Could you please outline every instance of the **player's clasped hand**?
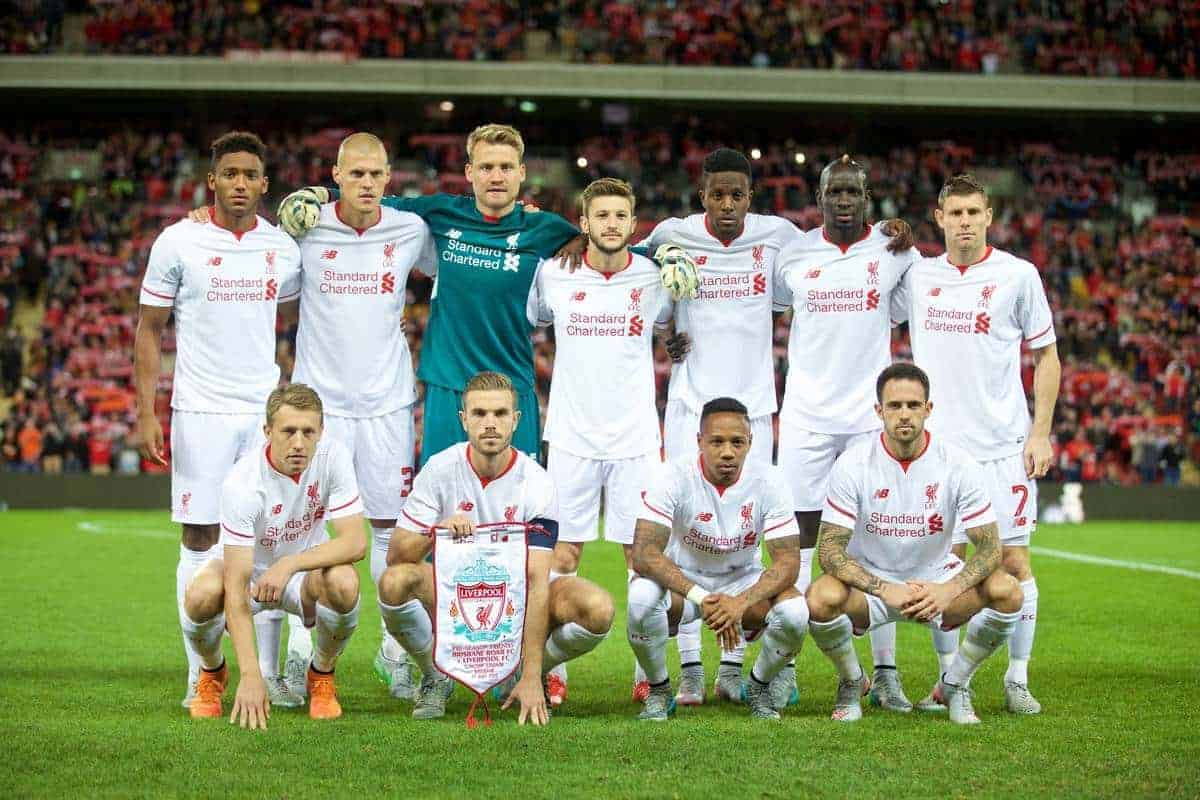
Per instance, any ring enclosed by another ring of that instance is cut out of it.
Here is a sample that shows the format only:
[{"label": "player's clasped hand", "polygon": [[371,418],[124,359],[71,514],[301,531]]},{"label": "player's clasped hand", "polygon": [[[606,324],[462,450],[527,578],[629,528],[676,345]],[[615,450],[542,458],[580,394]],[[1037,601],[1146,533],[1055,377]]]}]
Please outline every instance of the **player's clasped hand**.
[{"label": "player's clasped hand", "polygon": [[913,595],[913,590],[911,586],[907,584],[895,583],[888,584],[880,591],[879,596],[888,607],[902,611],[911,600]]},{"label": "player's clasped hand", "polygon": [[949,583],[933,583],[912,581],[907,584],[913,592],[907,604],[900,609],[905,616],[921,622],[928,622],[934,619],[946,609],[959,593],[956,587]]},{"label": "player's clasped hand", "polygon": [[742,620],[746,610],[746,603],[740,598],[720,593],[712,593],[705,598],[702,608],[705,623],[713,630],[723,651],[727,652],[736,648],[740,640]]},{"label": "player's clasped hand", "polygon": [[280,602],[287,584],[294,573],[288,558],[284,557],[275,563],[261,575],[251,586],[251,593],[255,600],[261,603],[276,603]]},{"label": "player's clasped hand", "polygon": [[536,677],[531,679],[527,676],[523,676],[504,703],[501,709],[506,710],[513,704],[514,700],[520,704],[520,711],[518,717],[518,725],[524,725],[528,719],[530,724],[541,726],[549,724],[549,716],[546,706],[545,697],[541,683]]},{"label": "player's clasped hand", "polygon": [[243,679],[239,684],[235,697],[230,717],[230,724],[239,724],[242,728],[266,730],[271,707],[265,682],[260,679]]}]

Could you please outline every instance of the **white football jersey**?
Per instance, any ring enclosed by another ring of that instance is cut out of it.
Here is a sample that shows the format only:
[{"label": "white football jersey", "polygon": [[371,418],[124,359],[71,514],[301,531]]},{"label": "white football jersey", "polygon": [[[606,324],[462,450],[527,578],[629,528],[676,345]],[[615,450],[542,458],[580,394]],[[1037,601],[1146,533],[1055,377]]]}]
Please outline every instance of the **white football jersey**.
[{"label": "white football jersey", "polygon": [[788,368],[780,421],[794,427],[823,434],[861,433],[879,428],[879,421],[874,412],[876,378],[891,362],[891,296],[915,256],[915,249],[895,255],[886,250],[889,238],[875,225],[858,241],[844,248],[826,239],[823,226],[807,232],[800,243],[782,254],[776,301],[793,309],[788,349]]},{"label": "white football jersey", "polygon": [[657,265],[649,259],[629,253],[628,267],[614,273],[601,273],[585,265],[572,274],[556,260],[545,260],[539,268],[535,292],[530,301],[530,320],[539,326],[553,325],[555,336],[555,360],[543,438],[555,447],[576,456],[599,460],[632,458],[660,450],[660,429],[658,420],[652,338],[654,325],[670,318],[669,296],[662,286]]},{"label": "white football jersey", "polygon": [[293,381],[309,384],[320,396],[327,414],[360,418],[382,416],[415,403],[415,381],[411,355],[402,325],[409,271],[437,260],[433,239],[425,222],[415,214],[384,207],[377,224],[359,231],[339,219],[336,202],[323,205],[319,224],[302,239],[302,289]]},{"label": "white football jersey", "polygon": [[279,370],[275,360],[277,304],[299,296],[300,254],[294,240],[259,216],[253,228],[239,234],[215,224],[183,220],[163,229],[152,246],[140,293],[141,305],[174,308],[176,347],[172,407],[182,411],[214,413],[261,413],[268,396],[279,382]]},{"label": "white football jersey", "polygon": [[534,548],[553,549],[557,534],[558,511],[555,487],[545,469],[527,455],[510,448],[511,460],[504,472],[492,479],[480,479],[469,459],[470,443],[458,443],[433,456],[418,474],[401,513],[400,527],[427,534],[435,525],[455,514],[464,514],[478,525],[498,523],[527,523],[538,519],[551,522],[552,535],[531,532],[527,538],[529,546]]},{"label": "white football jersey", "polygon": [[786,218],[748,213],[741,235],[731,241],[722,241],[711,228],[706,214],[698,213],[683,219],[673,218],[659,223],[644,243],[652,252],[665,243],[678,244],[696,260],[700,280],[699,297],[675,303],[675,328],[691,337],[691,349],[683,362],[673,364],[668,393],[670,400],[679,400],[697,414],[708,400],[731,395],[747,406],[751,418],[774,414],[777,408],[773,345],[772,307],[780,254],[804,235]]},{"label": "white football jersey", "polygon": [[961,446],[982,462],[1022,453],[1031,422],[1020,372],[1022,344],[1036,350],[1056,342],[1053,319],[1038,270],[1033,264],[990,246],[981,261],[963,269],[950,263],[945,255],[917,260],[906,276],[898,295],[900,312],[908,319],[914,362],[928,373],[934,410],[926,426]]},{"label": "white football jersey", "polygon": [[997,521],[979,466],[963,448],[925,432],[925,448],[912,461],[899,461],[887,450],[883,433],[852,446],[838,458],[830,475],[828,495],[821,520],[853,530],[847,553],[865,568],[888,581],[920,580],[941,582],[940,575],[960,562],[951,556],[951,536],[957,524],[972,528]]},{"label": "white football jersey", "polygon": [[327,541],[324,522],[363,512],[350,452],[336,440],[324,438],[319,441],[309,466],[296,477],[282,473],[270,462],[270,444],[257,448],[237,461],[223,482],[220,501],[221,543],[225,546],[254,546],[254,576],[259,575],[282,557],[305,551]]},{"label": "white football jersey", "polygon": [[769,540],[799,534],[789,487],[778,468],[747,460],[738,481],[725,488],[714,486],[703,474],[703,457],[687,456],[667,462],[656,469],[643,496],[642,519],[671,527],[671,537],[664,553],[682,570],[717,577],[762,567],[759,540]]}]

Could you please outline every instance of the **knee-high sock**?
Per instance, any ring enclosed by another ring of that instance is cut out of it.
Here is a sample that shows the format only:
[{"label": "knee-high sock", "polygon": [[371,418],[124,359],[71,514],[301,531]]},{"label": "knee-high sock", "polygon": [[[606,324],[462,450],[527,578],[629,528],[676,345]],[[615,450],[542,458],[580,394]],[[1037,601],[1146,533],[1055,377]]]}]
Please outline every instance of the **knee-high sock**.
[{"label": "knee-high sock", "polygon": [[543,672],[549,672],[570,660],[586,654],[600,644],[608,634],[607,630],[601,633],[593,633],[577,623],[571,622],[555,628],[550,634],[545,645],[543,667]]},{"label": "knee-high sock", "polygon": [[960,633],[959,629],[946,631],[937,626],[931,629],[933,646],[939,662],[939,675],[945,673],[953,662],[958,646]]},{"label": "knee-high sock", "polygon": [[191,619],[185,613],[181,620],[183,632],[198,660],[197,664],[205,669],[212,670],[219,668],[224,659],[221,647],[222,636],[225,628],[225,613],[219,613],[211,619],[203,622],[197,622]]},{"label": "knee-high sock", "polygon": [[834,664],[841,680],[860,680],[863,674],[852,640],[852,624],[849,617],[844,614],[831,621],[825,622],[809,621],[808,625],[811,636],[817,645]]},{"label": "knee-high sock", "polygon": [[895,667],[896,629],[895,622],[870,629],[869,635],[871,644],[873,664],[876,669],[883,667]]},{"label": "knee-high sock", "polygon": [[782,668],[795,657],[801,646],[808,627],[808,613],[807,602],[803,596],[778,603],[768,614],[766,618],[767,624],[759,654],[751,671],[751,676],[762,683],[769,683]]},{"label": "knee-high sock", "polygon": [[801,559],[801,563],[795,587],[803,594],[807,589],[811,582],[812,572],[812,565],[815,548],[803,548],[800,553]]},{"label": "knee-high sock", "polygon": [[966,686],[983,661],[1009,640],[1021,612],[1003,613],[985,607],[968,622],[966,633],[957,651],[954,662],[946,672],[944,680],[948,683],[959,686]]},{"label": "knee-high sock", "polygon": [[186,633],[185,624],[187,617],[184,602],[186,590],[195,574],[210,558],[221,554],[220,545],[215,545],[208,550],[194,551],[181,544],[177,563],[176,578],[177,612],[181,628],[182,638],[190,672],[194,672],[199,669],[199,657],[196,653],[191,640]]},{"label": "knee-high sock", "polygon": [[[634,675],[633,680],[635,684],[648,680],[640,663],[637,659],[635,654],[634,669]],[[627,568],[627,587],[634,579],[638,577],[635,571]]]},{"label": "knee-high sock", "polygon": [[257,650],[260,672],[265,679],[278,676],[279,648],[281,639],[282,627],[286,612],[276,609],[259,611],[253,618],[257,645]]},{"label": "knee-high sock", "polygon": [[[557,663],[547,667],[544,662],[543,669],[546,674],[554,674],[565,683],[568,677],[566,663],[566,661],[576,657],[582,653],[566,656]],[[559,578],[564,577],[571,577],[576,575],[578,571],[562,572],[551,569],[549,575],[549,582],[552,583]],[[548,639],[546,647],[545,658],[549,660],[549,654],[550,640]],[[589,646],[588,650],[593,649]]]},{"label": "knee-high sock", "polygon": [[1031,657],[1035,633],[1038,601],[1038,592],[1036,580],[1032,577],[1020,583],[1024,596],[1024,603],[1009,643],[1009,662],[1004,681],[1023,684],[1028,684],[1028,663]]},{"label": "knee-high sock", "polygon": [[311,660],[313,648],[311,632],[304,625],[303,619],[297,615],[289,614],[287,618],[289,629],[287,646],[289,657],[294,656],[305,663]]},{"label": "knee-high sock", "polygon": [[627,629],[628,641],[649,683],[657,685],[668,679],[666,664],[666,646],[668,638],[668,609],[669,601],[666,589],[646,578],[638,578],[630,583],[628,590],[628,606]]},{"label": "knee-high sock", "polygon": [[701,621],[697,620],[685,625],[679,625],[675,639],[679,653],[681,665],[701,663],[701,650],[702,646],[701,633]]},{"label": "knee-high sock", "polygon": [[[387,554],[391,538],[394,532],[394,527],[379,527],[371,526],[372,534],[372,544],[370,556],[370,572],[373,584],[378,587],[380,578],[387,567]],[[381,618],[382,641],[381,646],[384,657],[390,660],[395,661],[402,659],[405,654],[403,647],[388,633],[386,625]]]},{"label": "knee-high sock", "polygon": [[339,612],[317,602],[316,606],[315,643],[312,664],[315,669],[322,672],[332,672],[337,660],[344,650],[358,623],[359,609],[360,604],[356,602],[355,606],[348,612]]},{"label": "knee-high sock", "polygon": [[437,674],[432,659],[433,633],[431,618],[420,601],[413,599],[398,606],[393,606],[380,602],[381,615],[390,634],[396,639],[422,671],[424,675],[431,676]]}]

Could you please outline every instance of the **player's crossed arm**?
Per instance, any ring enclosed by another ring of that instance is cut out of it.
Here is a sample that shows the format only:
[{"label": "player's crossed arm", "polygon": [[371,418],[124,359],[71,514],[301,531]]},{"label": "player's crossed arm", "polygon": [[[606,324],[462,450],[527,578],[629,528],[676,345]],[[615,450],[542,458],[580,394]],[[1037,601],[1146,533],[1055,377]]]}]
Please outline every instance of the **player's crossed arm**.
[{"label": "player's crossed arm", "polygon": [[664,525],[648,520],[639,518],[636,523],[634,539],[631,556],[633,568],[638,574],[650,579],[683,597],[687,597],[692,589],[698,585],[686,577],[676,564],[666,557],[665,551],[670,539],[670,529]]},{"label": "player's crossed arm", "polygon": [[1001,547],[997,523],[990,522],[983,525],[967,529],[966,534],[976,549],[958,574],[944,583],[923,582],[909,582],[913,595],[903,610],[906,615],[922,622],[930,621],[943,612],[961,595],[981,583],[1001,566]]},{"label": "player's crossed arm", "polygon": [[710,594],[702,605],[705,623],[715,632],[724,651],[734,650],[739,643],[744,617],[747,611],[762,602],[772,600],[794,585],[798,577],[801,561],[800,535],[795,535],[766,540],[766,546],[771,562],[761,575],[756,583],[739,595],[733,596],[717,593]]},{"label": "player's crossed arm", "polygon": [[823,572],[836,578],[843,583],[871,595],[878,596],[890,607],[902,609],[910,599],[911,591],[907,586],[886,581],[868,571],[856,560],[848,555],[847,549],[853,530],[823,520],[818,531],[817,555]]}]

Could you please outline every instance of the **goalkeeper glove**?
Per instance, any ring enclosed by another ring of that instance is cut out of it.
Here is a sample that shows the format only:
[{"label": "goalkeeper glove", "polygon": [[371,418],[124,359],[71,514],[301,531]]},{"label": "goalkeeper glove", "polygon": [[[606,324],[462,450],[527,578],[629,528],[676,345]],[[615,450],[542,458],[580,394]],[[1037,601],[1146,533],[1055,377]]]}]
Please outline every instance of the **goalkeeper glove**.
[{"label": "goalkeeper glove", "polygon": [[668,243],[658,247],[653,257],[660,268],[660,277],[662,284],[669,292],[675,301],[698,298],[699,278],[695,261],[687,252],[677,245]]},{"label": "goalkeeper glove", "polygon": [[311,186],[299,189],[286,196],[280,203],[277,214],[280,227],[293,238],[300,239],[319,222],[321,204],[330,202],[330,190],[320,186]]}]

